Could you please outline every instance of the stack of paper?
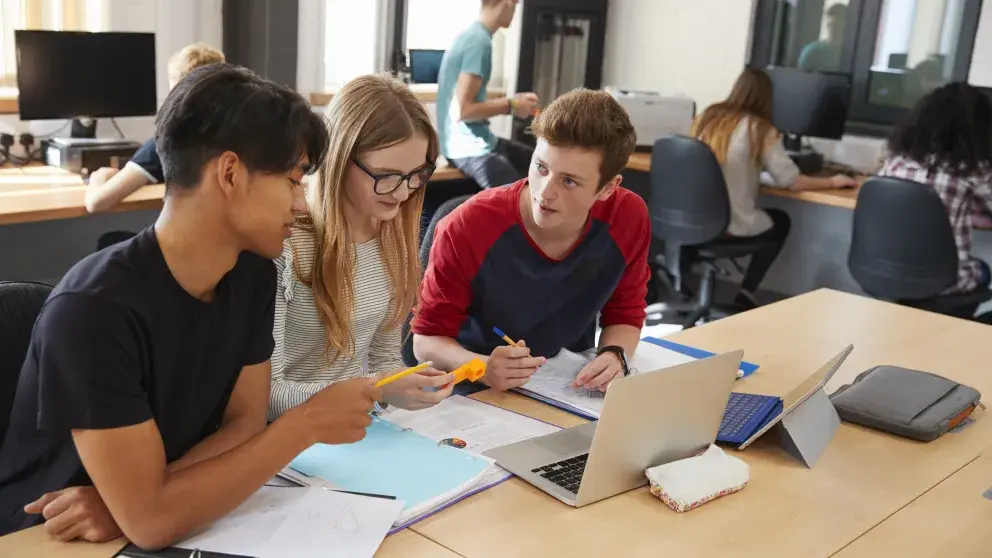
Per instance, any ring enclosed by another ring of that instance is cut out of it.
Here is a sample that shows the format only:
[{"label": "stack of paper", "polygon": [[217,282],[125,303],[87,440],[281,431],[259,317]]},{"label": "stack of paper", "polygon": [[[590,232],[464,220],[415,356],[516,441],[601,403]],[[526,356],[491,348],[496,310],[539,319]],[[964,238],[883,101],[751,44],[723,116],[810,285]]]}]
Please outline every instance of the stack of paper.
[{"label": "stack of paper", "polygon": [[265,486],[232,512],[203,531],[176,545],[181,548],[266,558],[300,558],[334,556],[373,556],[403,507],[403,502],[341,493],[319,488],[271,487]]},{"label": "stack of paper", "polygon": [[[589,419],[599,419],[602,410],[604,394],[598,391],[572,387],[572,383],[581,370],[595,355],[595,349],[581,353],[576,353],[563,349],[554,357],[545,362],[523,387],[517,388],[520,393]],[[693,361],[696,357],[645,340],[640,343],[629,363],[632,373],[646,373]],[[753,365],[745,363],[739,373],[739,377],[744,375],[743,367],[750,369]]]},{"label": "stack of paper", "polygon": [[[389,421],[402,427],[411,429],[439,443],[462,447],[467,451],[480,454],[491,449],[559,431],[559,427],[482,402],[460,396],[451,396],[430,409],[415,411],[396,410],[387,415]],[[513,474],[494,464],[460,497],[463,498],[496,485],[510,478]],[[431,510],[431,514],[439,510]]]},{"label": "stack of paper", "polygon": [[[485,468],[471,480],[437,496],[418,501],[410,500],[395,524],[396,528],[405,527],[464,498],[510,478],[511,474],[479,454],[493,448],[558,431],[558,427],[478,401],[453,395],[431,408],[418,411],[393,410],[375,423],[386,423],[394,430],[428,440],[432,448],[444,447],[446,453],[470,455],[486,462]],[[409,461],[418,458],[396,446],[380,458],[387,474],[385,479],[380,478],[382,471],[364,470],[360,479],[332,469],[332,463],[340,459],[340,454],[311,455],[302,461],[298,458],[291,465],[292,469],[311,476],[294,475],[288,470],[289,476],[302,483],[321,485],[355,491],[404,497],[399,493],[409,493],[407,484],[421,483],[420,466]],[[350,445],[360,464],[372,457],[368,450],[361,447],[372,436],[380,436],[380,425],[361,442]],[[447,484],[455,486],[455,477],[450,477]],[[441,465],[426,465],[433,468]]]},{"label": "stack of paper", "polygon": [[316,444],[298,456],[290,465],[293,469],[310,477],[318,477],[345,491],[392,496],[406,503],[397,524],[428,514],[465,494],[487,471],[494,462],[490,459],[433,441],[415,432],[376,418],[367,430],[366,437],[360,442],[344,445]]}]

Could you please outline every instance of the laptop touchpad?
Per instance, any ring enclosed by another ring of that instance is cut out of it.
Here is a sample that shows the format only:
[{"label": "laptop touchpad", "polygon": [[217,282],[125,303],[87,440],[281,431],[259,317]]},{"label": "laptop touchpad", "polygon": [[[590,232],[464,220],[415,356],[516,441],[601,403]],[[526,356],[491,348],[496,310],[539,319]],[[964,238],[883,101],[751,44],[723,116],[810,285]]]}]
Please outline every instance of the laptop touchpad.
[{"label": "laptop touchpad", "polygon": [[540,445],[544,448],[553,452],[557,455],[565,455],[580,452],[585,452],[590,449],[594,431],[595,431],[595,422],[582,427],[566,429],[554,434],[546,436],[540,439]]}]

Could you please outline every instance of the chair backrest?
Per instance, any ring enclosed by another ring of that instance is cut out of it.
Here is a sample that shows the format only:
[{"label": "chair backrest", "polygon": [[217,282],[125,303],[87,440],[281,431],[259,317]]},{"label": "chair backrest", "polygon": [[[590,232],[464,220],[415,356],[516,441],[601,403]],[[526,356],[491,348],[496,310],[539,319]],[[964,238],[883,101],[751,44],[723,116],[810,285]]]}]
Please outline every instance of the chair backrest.
[{"label": "chair backrest", "polygon": [[[470,194],[455,197],[445,201],[435,210],[421,243],[419,257],[421,269],[426,270],[429,260],[430,251],[433,244],[436,228],[439,221],[449,214],[456,208],[471,197]],[[414,354],[409,324],[412,317],[412,312],[402,328],[403,345],[401,351],[404,362],[407,366],[415,366],[417,362]]]},{"label": "chair backrest", "polygon": [[422,270],[426,270],[429,260],[430,251],[433,244],[436,228],[440,220],[449,214],[473,195],[469,194],[452,198],[445,201],[436,209],[426,230],[424,237],[421,242],[419,258]]},{"label": "chair backrest", "polygon": [[52,289],[50,285],[26,282],[0,282],[0,446],[7,429],[17,384],[22,366],[26,356],[34,324]]},{"label": "chair backrest", "polygon": [[891,177],[872,177],[861,187],[856,205],[848,264],[851,274],[867,294],[887,300],[920,300],[934,296],[956,283],[958,260],[952,227],[945,207],[937,193],[927,185]]},{"label": "chair backrest", "polygon": [[722,169],[711,149],[699,140],[681,135],[669,135],[655,142],[651,155],[650,190],[648,205],[654,237],[665,242],[680,245],[697,245],[715,239],[728,228],[730,217],[729,197]]}]

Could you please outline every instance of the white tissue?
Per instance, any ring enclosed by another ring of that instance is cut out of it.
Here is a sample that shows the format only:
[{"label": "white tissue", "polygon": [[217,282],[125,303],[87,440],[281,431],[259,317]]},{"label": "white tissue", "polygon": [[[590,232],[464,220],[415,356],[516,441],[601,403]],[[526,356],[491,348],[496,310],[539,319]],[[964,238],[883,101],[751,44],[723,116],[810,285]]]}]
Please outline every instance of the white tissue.
[{"label": "white tissue", "polygon": [[744,489],[749,479],[749,466],[739,458],[729,455],[723,449],[711,444],[706,451],[699,455],[647,469],[646,474],[650,482],[652,493],[663,501],[672,509],[679,512],[687,511],[714,499]]}]

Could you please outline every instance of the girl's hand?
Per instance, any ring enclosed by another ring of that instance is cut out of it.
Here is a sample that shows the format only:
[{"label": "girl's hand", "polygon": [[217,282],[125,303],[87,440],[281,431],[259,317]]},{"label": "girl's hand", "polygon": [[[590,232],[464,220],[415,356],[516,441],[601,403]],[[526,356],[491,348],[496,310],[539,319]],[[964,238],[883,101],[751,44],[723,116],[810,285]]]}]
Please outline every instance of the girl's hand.
[{"label": "girl's hand", "polygon": [[[452,394],[454,376],[429,367],[392,382],[382,387],[383,399],[387,404],[408,410],[418,410],[431,407]],[[381,377],[388,377],[395,372],[381,375]]]}]

